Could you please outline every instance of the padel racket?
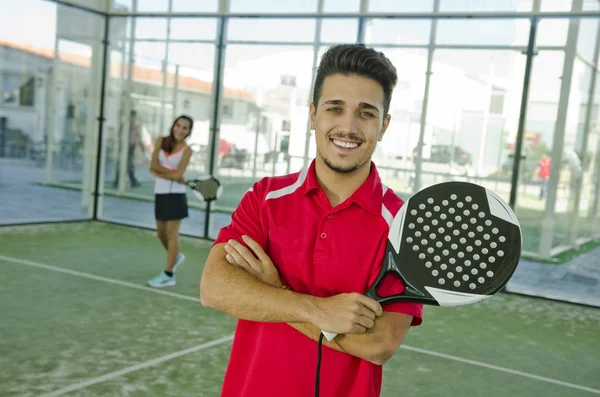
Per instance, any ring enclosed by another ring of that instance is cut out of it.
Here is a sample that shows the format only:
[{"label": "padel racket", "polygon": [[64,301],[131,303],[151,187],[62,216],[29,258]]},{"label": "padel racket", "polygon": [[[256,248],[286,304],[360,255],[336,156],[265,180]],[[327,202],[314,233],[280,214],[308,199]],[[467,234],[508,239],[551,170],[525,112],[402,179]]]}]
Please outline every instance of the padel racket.
[{"label": "padel racket", "polygon": [[[446,182],[427,187],[410,197],[395,216],[390,227],[384,261],[380,273],[365,295],[382,304],[404,301],[440,306],[461,306],[481,301],[495,294],[507,283],[515,271],[521,255],[521,230],[516,216],[507,203],[495,193],[481,186],[466,182]],[[387,275],[399,276],[406,288],[399,295],[379,296],[377,289]],[[333,340],[337,334],[322,332],[328,341]]]},{"label": "padel racket", "polygon": [[223,187],[217,179],[211,176],[208,176],[200,178],[186,181],[186,185],[191,188],[194,195],[201,201],[205,202],[209,202],[215,200],[220,197],[222,193]]}]

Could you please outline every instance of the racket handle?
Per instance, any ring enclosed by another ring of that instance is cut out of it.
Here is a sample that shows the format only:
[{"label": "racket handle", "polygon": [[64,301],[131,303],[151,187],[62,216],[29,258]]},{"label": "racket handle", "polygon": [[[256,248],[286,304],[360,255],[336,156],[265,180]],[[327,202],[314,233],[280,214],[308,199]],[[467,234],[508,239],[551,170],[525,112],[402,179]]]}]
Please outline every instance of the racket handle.
[{"label": "racket handle", "polygon": [[324,331],[321,331],[327,340],[328,341],[330,342],[333,341],[338,334],[328,332]]}]

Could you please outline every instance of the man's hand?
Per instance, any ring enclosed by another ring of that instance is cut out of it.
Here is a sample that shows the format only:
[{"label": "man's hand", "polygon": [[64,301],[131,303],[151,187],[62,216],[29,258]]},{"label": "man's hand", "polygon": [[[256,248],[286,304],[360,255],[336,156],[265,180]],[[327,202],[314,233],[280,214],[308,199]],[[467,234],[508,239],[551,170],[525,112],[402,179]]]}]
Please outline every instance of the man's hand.
[{"label": "man's hand", "polygon": [[246,271],[253,276],[270,285],[279,288],[283,286],[277,269],[269,257],[264,251],[261,246],[248,236],[242,236],[243,241],[251,248],[252,252],[236,240],[230,239],[224,247],[227,253],[226,259],[230,263],[238,266]]},{"label": "man's hand", "polygon": [[340,334],[355,333],[363,333],[372,328],[375,324],[375,319],[384,313],[380,304],[367,296],[357,293],[349,293],[336,295],[328,298],[322,298],[317,301],[317,307],[319,310],[315,311],[311,322],[324,331]]}]

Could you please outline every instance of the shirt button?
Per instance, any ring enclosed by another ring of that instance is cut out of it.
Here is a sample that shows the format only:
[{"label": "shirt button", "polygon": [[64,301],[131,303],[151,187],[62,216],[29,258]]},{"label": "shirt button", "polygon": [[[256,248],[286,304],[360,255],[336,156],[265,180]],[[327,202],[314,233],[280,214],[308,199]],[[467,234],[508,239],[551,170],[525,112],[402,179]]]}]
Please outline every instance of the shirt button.
[{"label": "shirt button", "polygon": [[328,214],[327,217],[328,218],[330,218],[331,219],[333,215],[332,214]]},{"label": "shirt button", "polygon": [[326,233],[322,233],[321,236],[322,239],[324,239],[328,236],[327,235]]}]

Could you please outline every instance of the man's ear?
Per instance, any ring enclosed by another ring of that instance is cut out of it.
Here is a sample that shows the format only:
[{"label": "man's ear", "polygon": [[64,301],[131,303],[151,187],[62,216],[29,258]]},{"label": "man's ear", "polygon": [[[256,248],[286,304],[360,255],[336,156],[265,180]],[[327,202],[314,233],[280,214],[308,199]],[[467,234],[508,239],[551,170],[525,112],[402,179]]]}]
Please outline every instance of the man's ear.
[{"label": "man's ear", "polygon": [[378,141],[382,141],[384,135],[391,121],[391,115],[389,114],[387,114],[384,118],[381,131],[379,135]]},{"label": "man's ear", "polygon": [[311,130],[315,130],[315,125],[316,111],[316,107],[314,103],[312,102],[311,101],[309,110],[310,112],[310,128]]}]

